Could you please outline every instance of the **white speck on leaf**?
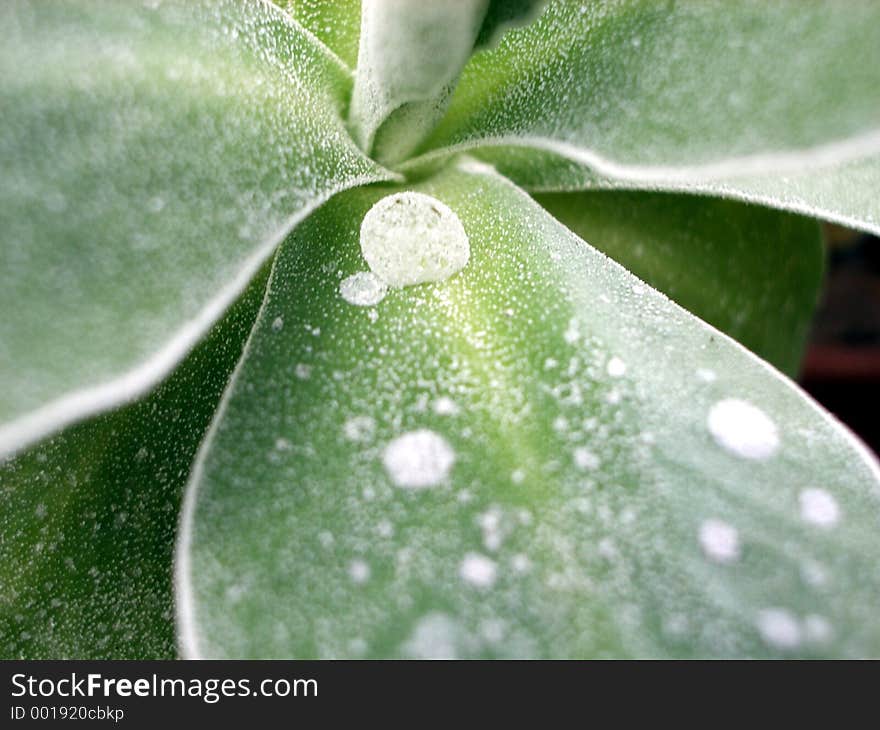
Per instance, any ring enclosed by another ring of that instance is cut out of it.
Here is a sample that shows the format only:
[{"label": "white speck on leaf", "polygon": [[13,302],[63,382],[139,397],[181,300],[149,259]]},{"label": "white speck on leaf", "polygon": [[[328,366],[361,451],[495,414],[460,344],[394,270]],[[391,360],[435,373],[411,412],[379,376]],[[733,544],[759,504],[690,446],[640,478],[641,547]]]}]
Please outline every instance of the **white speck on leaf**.
[{"label": "white speck on leaf", "polygon": [[582,470],[593,470],[599,467],[600,463],[600,459],[595,454],[585,447],[579,447],[574,450],[573,455],[575,465]]},{"label": "white speck on leaf", "polygon": [[383,454],[383,462],[386,470],[393,483],[398,487],[417,489],[435,486],[446,479],[455,461],[455,454],[452,448],[442,436],[428,429],[420,429],[395,438],[387,445]]},{"label": "white speck on leaf", "polygon": [[760,612],[758,616],[758,628],[764,642],[773,648],[784,649],[794,649],[801,643],[801,628],[796,617],[787,610],[780,608],[768,608]]},{"label": "white speck on leaf", "polygon": [[818,488],[809,488],[802,491],[799,496],[800,515],[804,521],[823,528],[833,527],[839,521],[840,511],[837,501],[829,492]]},{"label": "white speck on leaf", "polygon": [[621,377],[626,373],[627,367],[623,360],[618,357],[612,357],[607,364],[607,372],[610,377]]},{"label": "white speck on leaf", "polygon": [[740,555],[739,535],[736,529],[727,523],[717,519],[707,519],[699,526],[699,542],[704,553],[713,561],[721,563],[729,563],[735,561]]},{"label": "white speck on leaf", "polygon": [[370,566],[364,561],[360,559],[356,559],[350,563],[348,571],[352,581],[358,584],[362,584],[369,580],[371,573]]},{"label": "white speck on leaf", "polygon": [[708,415],[707,424],[710,432],[717,444],[729,452],[746,459],[759,460],[766,460],[778,450],[780,442],[778,430],[774,422],[759,408],[745,401],[733,398],[720,401],[713,405]]},{"label": "white speck on leaf", "polygon": [[344,300],[350,304],[358,306],[372,306],[378,304],[386,296],[388,289],[387,284],[378,277],[375,273],[367,271],[353,274],[340,282],[339,287],[340,294]]},{"label": "white speck on leaf", "polygon": [[468,553],[464,558],[459,569],[459,574],[462,579],[471,584],[479,588],[490,588],[494,583],[497,577],[497,566],[495,562],[486,556],[476,553]]},{"label": "white speck on leaf", "polygon": [[343,432],[346,438],[351,441],[360,442],[371,440],[375,430],[375,422],[372,417],[363,415],[364,416],[355,416],[348,419],[343,426]]}]

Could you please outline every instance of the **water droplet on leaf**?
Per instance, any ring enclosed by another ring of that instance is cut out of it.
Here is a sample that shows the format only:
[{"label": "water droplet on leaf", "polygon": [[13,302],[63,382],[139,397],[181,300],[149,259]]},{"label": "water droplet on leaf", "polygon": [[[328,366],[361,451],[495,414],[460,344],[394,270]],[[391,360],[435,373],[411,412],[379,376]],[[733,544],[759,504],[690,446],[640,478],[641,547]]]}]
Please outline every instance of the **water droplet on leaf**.
[{"label": "water droplet on leaf", "polygon": [[437,199],[420,193],[404,192],[387,196],[375,204],[364,217],[360,233],[360,240],[362,252],[373,273],[390,286],[398,287],[445,280],[459,271],[467,264],[470,254],[469,240],[461,222],[455,213]]}]

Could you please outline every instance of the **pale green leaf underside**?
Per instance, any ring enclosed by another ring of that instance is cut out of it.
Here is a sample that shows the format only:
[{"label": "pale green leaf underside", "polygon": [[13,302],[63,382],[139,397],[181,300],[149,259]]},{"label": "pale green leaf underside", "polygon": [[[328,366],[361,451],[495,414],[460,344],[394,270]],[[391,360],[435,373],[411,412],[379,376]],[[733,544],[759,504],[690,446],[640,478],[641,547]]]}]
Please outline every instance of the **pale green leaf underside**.
[{"label": "pale green leaf underside", "polygon": [[221,1],[147,3],[66,1],[28,2],[13,0],[0,7],[4,39],[0,49],[0,159],[4,160],[0,189],[0,357],[0,453],[11,451],[66,423],[140,393],[170,369],[220,315],[294,223],[334,191],[384,175],[355,148],[339,116],[352,80],[344,68],[286,15],[268,3]]},{"label": "pale green leaf underside", "polygon": [[824,252],[820,228],[815,221],[761,207],[699,196],[640,192],[588,191],[537,195],[538,202],[575,233],[695,315],[715,326],[792,377],[797,375],[822,282]]},{"label": "pale green leaf underside", "polygon": [[526,147],[540,152],[489,151],[489,159],[529,189],[556,190],[615,185],[634,188],[692,190],[739,197],[832,219],[873,231],[880,231],[880,204],[874,194],[880,177],[880,4],[859,0],[842,5],[829,0],[787,0],[771,3],[754,0],[667,3],[639,0],[584,3],[555,0],[532,25],[508,33],[497,48],[476,55],[466,67],[447,115],[423,147],[428,159],[471,147]]},{"label": "pale green leaf underside", "polygon": [[7,461],[0,461],[0,522],[4,529],[0,545],[0,657],[38,659],[173,659],[177,654],[173,617],[172,561],[179,507],[189,468],[255,318],[266,283],[266,273],[257,276],[244,296],[155,392],[137,402],[79,423]]},{"label": "pale green leaf underside", "polygon": [[[471,259],[461,273],[446,282],[391,291],[374,311],[346,303],[337,292],[341,279],[366,267],[358,252],[358,231],[363,214],[385,191],[367,188],[336,197],[302,224],[280,250],[257,326],[195,466],[184,509],[177,568],[179,630],[185,655],[234,657],[445,656],[862,656],[880,653],[877,622],[878,474],[874,461],[848,433],[785,378],[725,336],[684,311],[567,230],[513,185],[481,166],[468,163],[415,186],[454,209],[470,237]],[[456,456],[446,481],[421,490],[396,487],[381,458],[393,438],[425,428],[445,439]],[[758,405],[778,429],[779,448],[764,460],[742,458],[723,448],[706,427],[712,406],[735,397]],[[838,525],[819,527],[799,505],[807,489],[817,489],[838,508]],[[700,540],[714,519],[737,531],[736,558],[723,563],[725,539]]]}]

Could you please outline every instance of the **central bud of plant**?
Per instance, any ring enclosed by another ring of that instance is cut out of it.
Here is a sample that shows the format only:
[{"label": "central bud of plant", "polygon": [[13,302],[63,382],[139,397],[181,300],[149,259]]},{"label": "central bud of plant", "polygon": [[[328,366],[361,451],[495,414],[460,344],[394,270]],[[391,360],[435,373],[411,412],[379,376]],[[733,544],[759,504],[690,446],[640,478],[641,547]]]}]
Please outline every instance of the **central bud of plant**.
[{"label": "central bud of plant", "polygon": [[422,0],[363,0],[358,61],[349,117],[349,125],[354,138],[360,147],[382,164],[393,165],[405,159],[417,149],[444,114],[461,72],[473,52],[493,42],[502,29],[527,19],[544,0],[523,0],[514,3],[503,0],[458,0],[443,2],[426,2]]}]

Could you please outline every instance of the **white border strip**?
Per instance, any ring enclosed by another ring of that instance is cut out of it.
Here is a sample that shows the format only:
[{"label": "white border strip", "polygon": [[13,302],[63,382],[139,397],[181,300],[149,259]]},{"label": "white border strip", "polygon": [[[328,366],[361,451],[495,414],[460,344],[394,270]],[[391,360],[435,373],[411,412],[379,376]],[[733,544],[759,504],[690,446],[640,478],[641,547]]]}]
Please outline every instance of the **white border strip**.
[{"label": "white border strip", "polygon": [[359,176],[331,190],[307,204],[293,215],[246,260],[232,281],[228,284],[192,319],[185,323],[167,343],[146,361],[120,376],[107,382],[73,391],[0,427],[0,458],[8,457],[42,437],[89,416],[129,402],[142,395],[171,371],[236,299],[272,252],[298,223],[336,194],[352,187],[386,180],[391,178]]}]

